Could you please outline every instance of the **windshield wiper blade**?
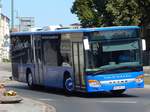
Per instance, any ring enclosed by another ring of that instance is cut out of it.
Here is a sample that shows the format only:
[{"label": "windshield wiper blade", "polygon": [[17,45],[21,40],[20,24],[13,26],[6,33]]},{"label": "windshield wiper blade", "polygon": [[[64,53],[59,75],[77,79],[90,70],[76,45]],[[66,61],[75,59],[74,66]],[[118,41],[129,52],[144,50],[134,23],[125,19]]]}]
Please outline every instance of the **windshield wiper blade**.
[{"label": "windshield wiper blade", "polygon": [[92,74],[97,74],[107,72],[113,70],[121,69],[126,68],[131,68],[128,66],[121,66],[119,67],[109,68],[102,70],[98,71]]}]

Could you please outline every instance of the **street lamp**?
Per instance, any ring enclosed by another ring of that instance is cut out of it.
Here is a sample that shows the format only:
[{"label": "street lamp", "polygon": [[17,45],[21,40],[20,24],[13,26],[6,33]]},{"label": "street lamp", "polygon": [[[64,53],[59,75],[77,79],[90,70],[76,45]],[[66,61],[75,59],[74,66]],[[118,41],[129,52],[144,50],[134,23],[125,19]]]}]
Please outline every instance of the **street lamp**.
[{"label": "street lamp", "polygon": [[0,0],[0,28],[1,26],[1,22],[2,10],[2,0]]},{"label": "street lamp", "polygon": [[11,0],[11,30],[13,30],[14,26],[14,0]]}]

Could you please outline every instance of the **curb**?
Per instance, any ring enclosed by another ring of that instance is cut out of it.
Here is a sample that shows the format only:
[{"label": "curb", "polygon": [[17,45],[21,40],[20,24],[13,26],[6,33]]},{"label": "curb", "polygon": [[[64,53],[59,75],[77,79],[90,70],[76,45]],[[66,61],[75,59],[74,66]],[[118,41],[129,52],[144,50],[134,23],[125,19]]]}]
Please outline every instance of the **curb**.
[{"label": "curb", "polygon": [[144,88],[149,88],[150,90],[150,85],[146,84],[148,85],[144,85]]},{"label": "curb", "polygon": [[0,112],[56,112],[56,109],[52,106],[42,102],[31,99],[25,97],[21,98],[24,99],[19,103],[14,103],[0,104]]},{"label": "curb", "polygon": [[[19,102],[14,103],[16,102],[9,103],[9,101],[9,100],[7,97],[6,99],[8,102],[8,103],[6,102],[5,104],[5,100],[4,98],[4,101],[2,100],[3,101],[1,105],[0,103],[0,112],[4,112],[2,111],[7,112],[56,112],[55,106],[54,108],[52,105],[49,105],[43,102],[39,101],[38,100],[27,97],[21,96],[19,94],[19,97],[23,100]],[[7,84],[6,84],[5,80],[4,82],[2,82],[7,85],[8,83],[7,81]]]}]

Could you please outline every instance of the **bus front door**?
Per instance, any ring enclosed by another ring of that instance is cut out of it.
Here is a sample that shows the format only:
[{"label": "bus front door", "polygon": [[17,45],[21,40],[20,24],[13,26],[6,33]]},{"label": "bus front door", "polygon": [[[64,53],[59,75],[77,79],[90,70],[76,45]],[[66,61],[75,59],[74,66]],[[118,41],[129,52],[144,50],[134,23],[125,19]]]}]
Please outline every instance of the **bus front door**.
[{"label": "bus front door", "polygon": [[81,89],[79,90],[84,89],[85,89],[85,88],[84,73],[83,75],[84,71],[84,54],[83,47],[83,43],[79,42],[73,42],[72,45],[72,49],[73,63],[75,78],[75,85],[76,89]]}]

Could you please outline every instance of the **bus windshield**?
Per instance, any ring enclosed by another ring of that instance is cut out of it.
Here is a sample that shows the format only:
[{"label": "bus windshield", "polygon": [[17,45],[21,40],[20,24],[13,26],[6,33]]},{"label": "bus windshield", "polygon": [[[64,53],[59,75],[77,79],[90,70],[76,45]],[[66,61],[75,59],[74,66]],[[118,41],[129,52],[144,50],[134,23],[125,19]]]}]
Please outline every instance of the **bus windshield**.
[{"label": "bus windshield", "polygon": [[84,71],[93,71],[108,70],[110,69],[123,67],[128,66],[136,66],[140,65],[140,55],[139,44],[139,40],[127,40],[125,41],[90,41],[89,44],[90,48],[87,50],[85,50],[86,66],[86,70]]}]

